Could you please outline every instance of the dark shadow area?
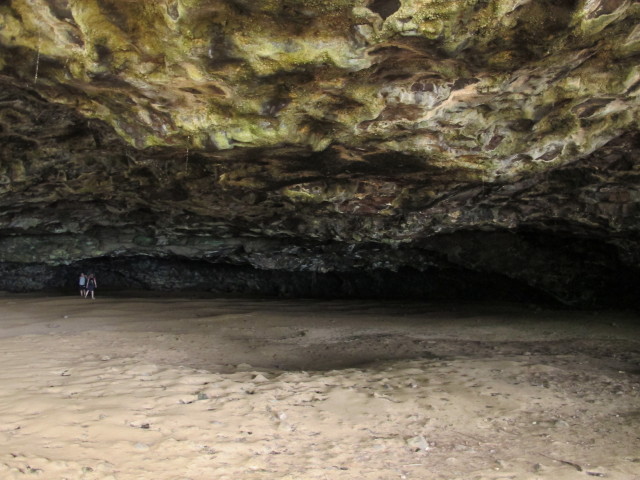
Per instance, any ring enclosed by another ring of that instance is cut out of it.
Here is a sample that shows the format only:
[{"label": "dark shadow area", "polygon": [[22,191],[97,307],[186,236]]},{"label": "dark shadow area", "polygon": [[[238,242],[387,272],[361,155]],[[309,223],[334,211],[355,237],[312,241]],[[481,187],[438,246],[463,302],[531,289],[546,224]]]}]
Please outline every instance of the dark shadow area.
[{"label": "dark shadow area", "polygon": [[495,274],[474,272],[469,270],[453,268],[421,271],[405,267],[393,272],[384,269],[325,273],[302,271],[260,270],[250,267],[174,258],[138,257],[98,258],[63,266],[0,264],[0,289],[17,292],[57,289],[74,290],[80,273],[97,275],[99,291],[122,292],[129,290],[142,291],[188,293],[205,293],[226,296],[262,296],[282,298],[354,299],[414,299],[434,301],[508,301],[532,303],[557,304],[551,297],[520,282]]},{"label": "dark shadow area", "polygon": [[392,15],[399,9],[401,5],[400,1],[396,0],[374,0],[370,3],[369,7],[371,10],[377,13],[384,19],[385,19]]},{"label": "dark shadow area", "polygon": [[[162,255],[162,249],[157,249],[153,237],[138,236],[133,239],[141,248],[156,254],[92,258],[64,265],[49,265],[42,263],[0,263],[0,290],[19,292],[54,290],[75,291],[79,273],[96,273],[99,291],[127,292],[138,291],[225,296],[255,296],[279,298],[340,299],[404,299],[457,302],[509,302],[564,305],[574,308],[624,308],[637,309],[640,305],[640,270],[637,266],[637,257],[630,253],[637,239],[628,237],[624,245],[594,229],[575,234],[575,225],[558,223],[545,230],[524,227],[519,230],[461,230],[424,239],[418,244],[391,247],[377,243],[362,243],[358,246],[335,242],[290,245],[286,239],[212,246],[206,260]],[[97,239],[101,232],[91,232]]]}]

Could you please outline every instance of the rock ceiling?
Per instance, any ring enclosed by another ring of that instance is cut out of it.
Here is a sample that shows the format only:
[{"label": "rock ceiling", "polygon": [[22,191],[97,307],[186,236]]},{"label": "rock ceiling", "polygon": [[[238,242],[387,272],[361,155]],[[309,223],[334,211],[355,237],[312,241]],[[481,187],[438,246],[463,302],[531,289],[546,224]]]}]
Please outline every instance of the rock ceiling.
[{"label": "rock ceiling", "polygon": [[640,276],[640,165],[639,102],[640,87],[640,2],[627,0],[158,0],[0,0],[0,261],[9,287],[28,266],[56,267],[99,258],[177,258],[292,272],[341,272],[410,269],[418,271],[458,270],[517,282],[569,303],[590,302],[604,290],[631,294]]}]

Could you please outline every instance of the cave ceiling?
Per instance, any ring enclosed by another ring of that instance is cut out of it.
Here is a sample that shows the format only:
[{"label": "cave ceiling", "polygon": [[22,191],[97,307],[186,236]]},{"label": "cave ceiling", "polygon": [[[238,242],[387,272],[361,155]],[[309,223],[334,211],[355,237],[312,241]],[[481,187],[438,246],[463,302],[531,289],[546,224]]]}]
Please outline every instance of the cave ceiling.
[{"label": "cave ceiling", "polygon": [[325,272],[345,270],[459,268],[522,282],[560,299],[574,299],[612,277],[636,280],[640,266],[639,240],[640,220],[640,99],[640,2],[629,0],[40,0],[0,0],[0,263],[7,265],[67,265],[93,258],[145,256],[157,258],[177,257],[273,270]]}]

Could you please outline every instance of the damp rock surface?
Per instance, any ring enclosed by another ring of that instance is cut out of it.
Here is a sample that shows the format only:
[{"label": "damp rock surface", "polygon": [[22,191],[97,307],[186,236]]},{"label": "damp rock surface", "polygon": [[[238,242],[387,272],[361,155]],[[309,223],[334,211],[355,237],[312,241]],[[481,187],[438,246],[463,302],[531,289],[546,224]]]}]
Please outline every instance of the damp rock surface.
[{"label": "damp rock surface", "polygon": [[[571,305],[632,303],[640,272],[639,107],[640,5],[630,1],[534,1],[333,0],[328,2],[213,0],[151,2],[107,1],[11,0],[0,3],[0,269],[4,273],[0,288],[18,290],[71,286],[66,269],[97,268],[118,287],[140,286],[137,257],[157,264],[196,262],[201,270],[239,268],[275,276],[284,271],[316,277],[317,293],[329,289],[328,275],[362,275],[363,280],[409,268],[423,274],[462,272],[457,281],[466,291],[481,291],[483,276],[498,297],[507,283]],[[149,286],[162,284],[165,274],[145,280]]]}]

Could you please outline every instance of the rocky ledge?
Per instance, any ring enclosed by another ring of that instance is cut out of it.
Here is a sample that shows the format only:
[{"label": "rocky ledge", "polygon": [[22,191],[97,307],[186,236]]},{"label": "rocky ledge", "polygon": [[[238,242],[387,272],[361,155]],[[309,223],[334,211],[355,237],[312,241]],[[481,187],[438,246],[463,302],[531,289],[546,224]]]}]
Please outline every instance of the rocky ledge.
[{"label": "rocky ledge", "polygon": [[18,291],[72,286],[80,269],[93,269],[109,287],[316,296],[364,296],[554,300],[573,305],[636,305],[640,274],[640,2],[628,0],[306,0],[167,0],[153,3],[118,0],[3,0],[0,9],[0,288]]}]

